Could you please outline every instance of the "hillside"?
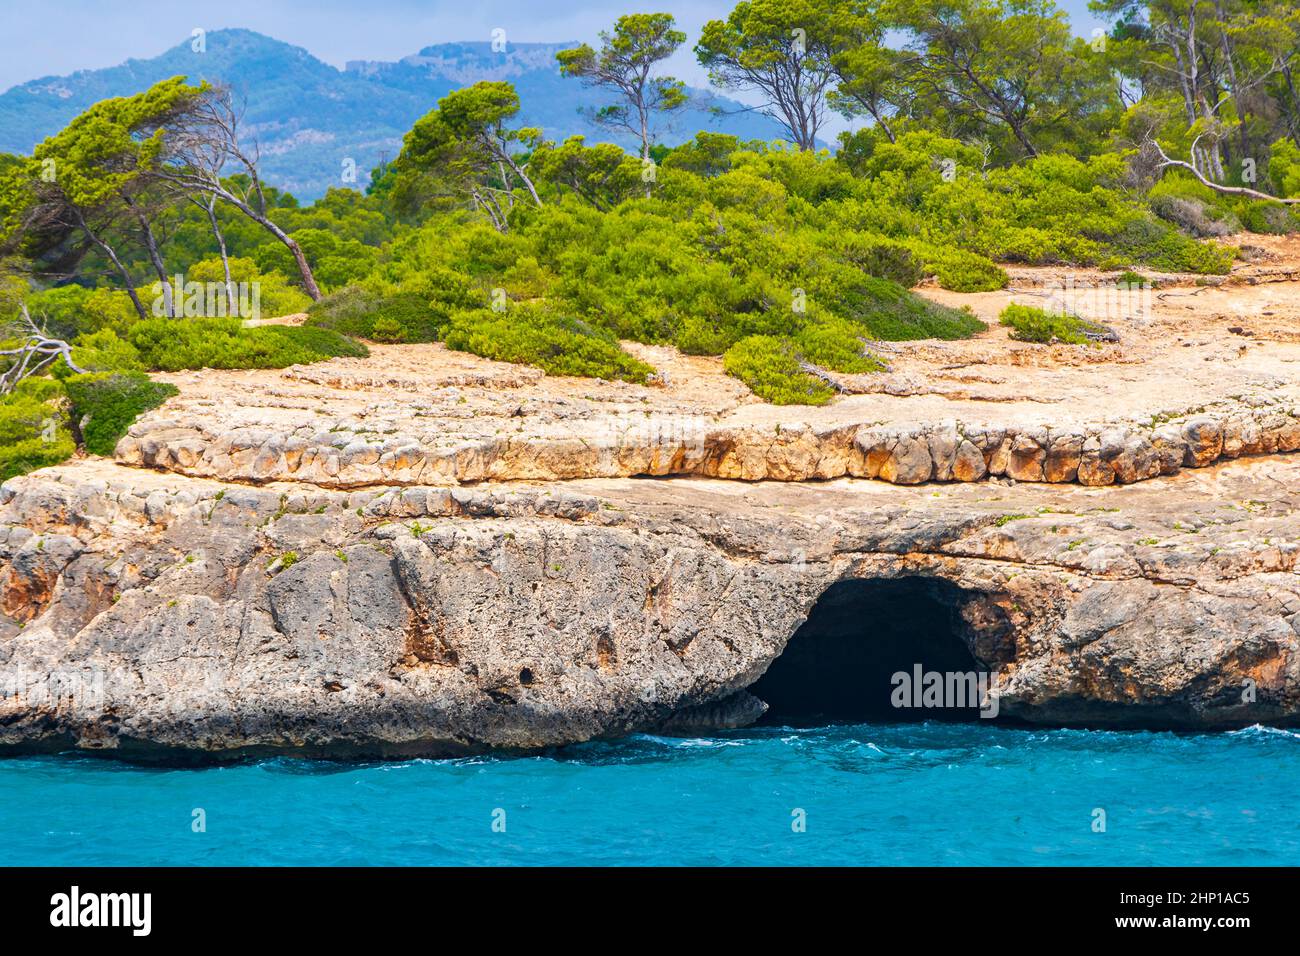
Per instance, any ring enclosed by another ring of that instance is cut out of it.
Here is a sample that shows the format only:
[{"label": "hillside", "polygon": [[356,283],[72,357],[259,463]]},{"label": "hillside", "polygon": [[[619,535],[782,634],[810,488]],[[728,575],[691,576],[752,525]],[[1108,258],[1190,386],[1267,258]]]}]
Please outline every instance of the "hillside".
[{"label": "hillside", "polygon": [[[116,67],[36,79],[0,94],[0,151],[26,153],[97,100],[139,92],[155,82],[178,74],[230,84],[246,102],[246,120],[260,142],[266,179],[305,200],[315,199],[331,185],[341,185],[344,159],[354,159],[362,188],[370,169],[399,152],[403,134],[447,92],[479,80],[504,79],[516,84],[523,106],[522,124],[542,127],[550,139],[561,140],[576,133],[587,136],[589,142],[612,141],[631,146],[630,139],[612,135],[586,119],[586,112],[609,101],[601,93],[560,75],[553,54],[571,44],[509,44],[505,53],[495,53],[488,42],[435,44],[397,62],[351,61],[342,72],[302,49],[249,30],[229,29],[208,33],[204,53],[193,52],[189,39],[150,59],[132,59]],[[758,114],[743,111],[740,104],[704,90],[691,89],[692,105],[660,125],[659,139],[673,145],[705,129],[768,140],[780,134],[776,123]]]}]

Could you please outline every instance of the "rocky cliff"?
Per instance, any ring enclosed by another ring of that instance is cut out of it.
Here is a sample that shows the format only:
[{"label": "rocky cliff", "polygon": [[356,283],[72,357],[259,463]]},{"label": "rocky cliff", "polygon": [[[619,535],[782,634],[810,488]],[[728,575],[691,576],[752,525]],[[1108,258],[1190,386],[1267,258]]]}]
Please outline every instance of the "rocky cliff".
[{"label": "rocky cliff", "polygon": [[535,748],[642,730],[735,726],[757,719],[764,706],[748,693],[833,582],[896,579],[943,583],[957,636],[993,678],[1002,717],[1054,724],[1212,728],[1297,720],[1300,715],[1300,589],[1295,572],[1297,461],[1237,464],[1118,490],[958,485],[941,493],[861,482],[751,487],[717,481],[580,481],[558,486],[334,490],[232,486],[86,461],[8,482],[0,515],[6,625],[0,640],[0,743],[25,749],[92,748],[139,756],[283,751],[337,755],[454,754],[494,748]]}]

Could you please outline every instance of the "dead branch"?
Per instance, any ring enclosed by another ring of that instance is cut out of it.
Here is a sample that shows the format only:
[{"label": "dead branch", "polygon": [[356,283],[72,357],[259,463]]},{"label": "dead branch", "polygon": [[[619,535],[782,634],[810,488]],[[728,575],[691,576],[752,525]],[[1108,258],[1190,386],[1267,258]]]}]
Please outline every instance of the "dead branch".
[{"label": "dead branch", "polygon": [[1161,161],[1156,168],[1160,169],[1175,166],[1187,169],[1206,187],[1225,194],[1242,195],[1288,205],[1300,204],[1300,197],[1292,198],[1281,198],[1256,190],[1245,187],[1228,186],[1216,183],[1206,178],[1194,164],[1169,157],[1155,138],[1149,138],[1145,144],[1150,146],[1161,156]]},{"label": "dead branch", "polygon": [[64,340],[51,337],[32,319],[25,304],[20,304],[21,319],[15,324],[22,343],[14,348],[0,349],[0,356],[13,359],[0,376],[0,395],[10,394],[20,382],[43,371],[60,357],[75,372],[83,374],[87,371],[78,366],[71,357],[72,346]]}]

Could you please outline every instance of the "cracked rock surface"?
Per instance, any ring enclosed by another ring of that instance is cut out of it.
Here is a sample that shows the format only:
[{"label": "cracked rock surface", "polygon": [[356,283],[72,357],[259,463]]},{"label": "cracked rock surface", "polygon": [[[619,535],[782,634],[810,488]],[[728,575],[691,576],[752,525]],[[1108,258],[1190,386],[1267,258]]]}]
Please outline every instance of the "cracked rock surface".
[{"label": "cracked rock surface", "polygon": [[821,594],[836,580],[912,577],[955,584],[961,636],[980,666],[994,671],[1003,715],[1046,724],[1220,728],[1300,719],[1300,581],[1294,568],[1300,543],[1300,460],[1282,459],[1219,466],[1122,488],[980,484],[914,488],[851,480],[804,485],[617,479],[458,488],[376,488],[352,492],[287,485],[244,487],[130,469],[98,459],[72,463],[7,482],[0,507],[0,582],[8,618],[0,632],[0,745],[30,750],[82,747],[144,757],[188,753],[209,757],[282,751],[331,755],[445,755],[497,748],[532,749],[636,731],[744,725],[763,711],[747,690],[777,657]]}]

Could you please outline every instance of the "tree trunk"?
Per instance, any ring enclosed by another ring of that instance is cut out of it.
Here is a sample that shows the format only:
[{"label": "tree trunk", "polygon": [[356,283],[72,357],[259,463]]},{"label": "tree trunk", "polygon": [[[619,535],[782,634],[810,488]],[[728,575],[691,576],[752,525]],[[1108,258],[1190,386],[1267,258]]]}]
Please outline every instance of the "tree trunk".
[{"label": "tree trunk", "polygon": [[173,319],[176,315],[175,295],[181,290],[173,290],[166,268],[158,248],[157,242],[147,218],[142,211],[130,200],[126,200],[126,204],[135,214],[140,226],[149,258],[161,285],[167,317]]},{"label": "tree trunk", "polygon": [[205,206],[211,227],[218,244],[223,269],[227,302],[227,314],[232,316],[237,313],[237,306],[233,281],[229,263],[227,247],[215,211],[216,196],[212,195]]},{"label": "tree trunk", "polygon": [[1293,75],[1289,65],[1284,65],[1282,73],[1285,79],[1290,97],[1290,106],[1286,112],[1287,122],[1292,138],[1296,145],[1300,148],[1300,97],[1297,93]]},{"label": "tree trunk", "polygon": [[88,238],[105,253],[122,277],[126,291],[132,302],[141,320],[147,320],[150,316],[140,299],[134,287],[129,273],[111,246],[92,231],[82,216],[77,214],[78,224]]},{"label": "tree trunk", "polygon": [[514,161],[514,160],[507,155],[503,157],[512,171],[520,178],[535,204],[539,209],[544,206],[532,181]]},{"label": "tree trunk", "polygon": [[189,184],[214,194],[233,205],[275,236],[292,254],[298,267],[305,291],[313,301],[319,301],[322,296],[309,264],[300,246],[265,214],[254,209],[241,199],[221,186],[205,181],[201,183],[190,182]]},{"label": "tree trunk", "polygon": [[[648,123],[647,110],[643,102],[637,102],[640,124],[640,135],[642,147],[641,153],[642,161],[642,170],[643,178],[647,167],[647,162],[650,158],[650,147],[648,133]],[[652,195],[652,184],[651,180],[645,180],[645,198],[649,199]]]}]

